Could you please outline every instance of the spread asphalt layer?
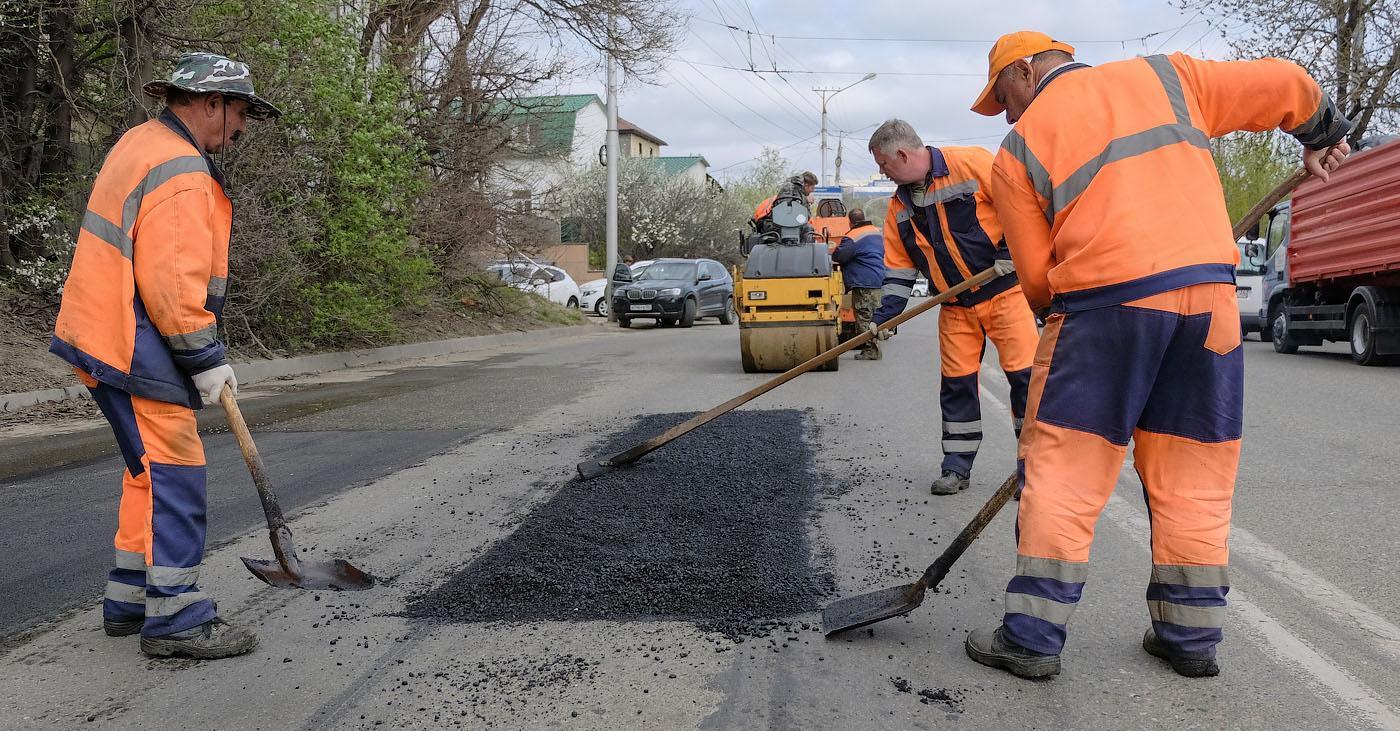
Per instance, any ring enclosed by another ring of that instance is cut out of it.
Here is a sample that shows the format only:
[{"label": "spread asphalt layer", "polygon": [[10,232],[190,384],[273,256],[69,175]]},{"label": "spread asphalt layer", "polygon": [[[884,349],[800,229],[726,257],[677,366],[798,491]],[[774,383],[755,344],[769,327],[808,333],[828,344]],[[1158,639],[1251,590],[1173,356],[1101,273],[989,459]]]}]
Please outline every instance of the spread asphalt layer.
[{"label": "spread asphalt layer", "polygon": [[[661,449],[640,464],[586,481],[573,480],[531,512],[512,533],[439,587],[413,599],[406,611],[407,617],[456,622],[614,620],[686,620],[734,639],[768,634],[774,620],[816,610],[833,588],[832,577],[813,568],[808,531],[825,481],[814,471],[811,449],[803,437],[803,416],[795,410],[736,412]],[[665,414],[643,418],[598,451],[607,454],[628,448],[693,415]]]}]

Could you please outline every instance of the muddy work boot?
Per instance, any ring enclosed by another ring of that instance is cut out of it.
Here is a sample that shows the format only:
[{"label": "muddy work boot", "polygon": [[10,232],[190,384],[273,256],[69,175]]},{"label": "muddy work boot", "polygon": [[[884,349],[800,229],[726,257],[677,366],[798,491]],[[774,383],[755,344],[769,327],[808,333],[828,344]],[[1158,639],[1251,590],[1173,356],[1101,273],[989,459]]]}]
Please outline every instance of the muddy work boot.
[{"label": "muddy work boot", "polygon": [[931,488],[931,493],[935,495],[952,495],[968,488],[970,483],[969,478],[959,475],[951,470],[944,470],[940,478],[933,482]]},{"label": "muddy work boot", "polygon": [[1194,678],[1201,677],[1213,677],[1219,675],[1219,668],[1213,657],[1198,656],[1194,657],[1185,654],[1173,653],[1156,635],[1153,629],[1149,628],[1143,637],[1142,646],[1145,651],[1153,656],[1167,661],[1175,672],[1181,676]]},{"label": "muddy work boot", "polygon": [[103,627],[105,634],[111,637],[121,637],[136,634],[140,632],[144,623],[144,618],[138,618],[126,620],[113,620],[104,618],[103,623]]},{"label": "muddy work boot", "polygon": [[227,623],[216,617],[210,621],[186,631],[160,636],[142,636],[139,649],[146,655],[158,657],[179,656],[203,659],[215,659],[240,655],[250,651],[258,644],[258,638],[250,631]]},{"label": "muddy work boot", "polygon": [[965,644],[966,653],[972,660],[989,667],[1003,669],[1021,678],[1042,678],[1059,674],[1061,669],[1060,655],[1045,655],[1022,647],[1004,637],[1004,626],[991,630],[975,630],[968,635]]},{"label": "muddy work boot", "polygon": [[881,360],[882,356],[877,347],[873,349],[863,349],[855,356],[854,360],[865,360],[876,361]]}]

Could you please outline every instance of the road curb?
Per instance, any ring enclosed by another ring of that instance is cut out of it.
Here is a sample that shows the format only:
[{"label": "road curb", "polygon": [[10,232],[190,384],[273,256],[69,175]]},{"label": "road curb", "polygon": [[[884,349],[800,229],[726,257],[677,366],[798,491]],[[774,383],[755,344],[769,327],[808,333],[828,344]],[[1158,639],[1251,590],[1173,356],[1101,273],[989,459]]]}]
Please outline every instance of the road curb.
[{"label": "road curb", "polygon": [[[596,324],[543,328],[534,330],[413,343],[358,350],[327,353],[233,364],[239,383],[245,385],[287,376],[319,373],[383,363],[473,351],[488,347],[517,344],[580,333],[596,329]],[[87,390],[82,384],[64,387],[0,395],[0,412],[12,412],[39,404],[91,398]]]}]

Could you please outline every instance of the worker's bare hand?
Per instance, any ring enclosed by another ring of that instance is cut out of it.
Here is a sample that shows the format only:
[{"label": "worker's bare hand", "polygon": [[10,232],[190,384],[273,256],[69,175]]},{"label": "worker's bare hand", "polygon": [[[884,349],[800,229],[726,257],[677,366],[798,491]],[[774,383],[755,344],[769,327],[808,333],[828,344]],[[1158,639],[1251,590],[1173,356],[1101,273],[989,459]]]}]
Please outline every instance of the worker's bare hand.
[{"label": "worker's bare hand", "polygon": [[1319,150],[1305,149],[1303,153],[1303,164],[1305,169],[1314,176],[1326,182],[1330,179],[1330,173],[1338,168],[1351,151],[1349,144],[1345,140],[1328,148]]}]

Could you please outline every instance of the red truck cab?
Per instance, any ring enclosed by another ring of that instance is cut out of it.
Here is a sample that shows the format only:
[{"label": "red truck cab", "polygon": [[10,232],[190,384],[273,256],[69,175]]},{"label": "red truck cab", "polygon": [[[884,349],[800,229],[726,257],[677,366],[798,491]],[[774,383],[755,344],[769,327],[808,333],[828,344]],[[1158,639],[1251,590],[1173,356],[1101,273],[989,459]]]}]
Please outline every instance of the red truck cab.
[{"label": "red truck cab", "polygon": [[1328,341],[1349,342],[1353,359],[1361,365],[1386,365],[1400,360],[1400,142],[1390,141],[1364,147],[1332,175],[1328,183],[1312,179],[1299,186],[1290,201],[1277,205],[1269,215],[1264,251],[1264,286],[1267,293],[1261,319],[1279,353],[1295,353],[1300,346],[1320,345]]}]

